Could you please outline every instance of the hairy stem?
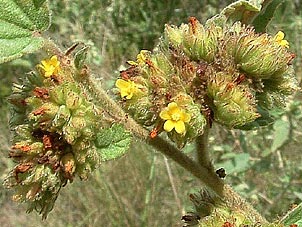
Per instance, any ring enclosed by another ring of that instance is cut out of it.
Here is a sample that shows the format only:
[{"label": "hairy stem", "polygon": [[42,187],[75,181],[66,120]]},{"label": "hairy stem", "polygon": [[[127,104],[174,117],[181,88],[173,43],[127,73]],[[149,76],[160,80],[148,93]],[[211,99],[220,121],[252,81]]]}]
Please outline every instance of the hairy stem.
[{"label": "hairy stem", "polygon": [[223,188],[224,184],[222,180],[212,171],[205,167],[198,164],[193,160],[184,154],[177,148],[173,145],[160,137],[155,137],[154,139],[150,139],[148,130],[145,129],[134,121],[131,117],[126,114],[123,110],[115,101],[110,98],[104,90],[100,88],[98,82],[94,78],[90,77],[86,81],[85,85],[90,87],[92,91],[93,90],[96,97],[101,105],[114,120],[124,125],[126,129],[133,133],[133,135],[143,140],[167,156],[172,159],[199,179],[210,189],[216,193],[219,197],[223,197]]},{"label": "hairy stem", "polygon": [[226,203],[228,207],[236,207],[238,210],[238,208],[257,223],[265,224],[268,223],[266,219],[257,211],[252,207],[250,203],[249,203],[233,190],[230,186],[226,184],[224,187],[224,191],[225,197],[224,195],[223,201]]},{"label": "hairy stem", "polygon": [[209,127],[206,127],[203,134],[196,139],[196,147],[197,157],[198,163],[202,166],[206,167],[208,170],[213,171],[214,171],[214,168],[211,162],[209,154],[208,145]]}]

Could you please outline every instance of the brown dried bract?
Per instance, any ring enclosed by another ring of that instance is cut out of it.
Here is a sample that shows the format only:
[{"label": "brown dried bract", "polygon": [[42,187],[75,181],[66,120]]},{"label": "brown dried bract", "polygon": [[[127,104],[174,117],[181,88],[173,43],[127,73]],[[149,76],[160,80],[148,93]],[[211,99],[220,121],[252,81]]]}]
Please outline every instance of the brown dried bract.
[{"label": "brown dried bract", "polygon": [[223,227],[234,227],[234,224],[233,224],[229,222],[225,222],[222,226]]},{"label": "brown dried bract", "polygon": [[205,78],[205,73],[208,66],[208,64],[204,62],[202,62],[198,64],[196,72],[199,77],[201,80],[202,81],[203,81],[207,78]]},{"label": "brown dried bract", "polygon": [[44,147],[46,150],[49,149],[53,148],[52,147],[51,139],[50,135],[44,135],[42,139]]},{"label": "brown dried bract", "polygon": [[11,147],[11,148],[15,150],[16,149],[21,150],[23,152],[27,152],[31,150],[31,149],[30,145],[24,145],[16,144]]},{"label": "brown dried bract", "polygon": [[49,96],[48,89],[39,87],[36,87],[33,91],[33,92],[36,97],[45,99],[49,98]]},{"label": "brown dried bract", "polygon": [[34,115],[34,116],[46,114],[45,113],[48,109],[45,108],[45,107],[41,107],[37,109],[32,112]]},{"label": "brown dried bract", "polygon": [[14,172],[15,178],[18,183],[20,182],[18,175],[20,173],[24,173],[28,171],[33,166],[32,163],[23,163],[19,164],[19,165],[15,167]]},{"label": "brown dried bract", "polygon": [[130,66],[128,69],[120,71],[120,75],[122,79],[127,80],[131,79],[130,78],[135,76],[138,75],[138,70],[137,66]]},{"label": "brown dried bract", "polygon": [[245,79],[246,78],[244,74],[240,74],[234,81],[233,83],[237,84],[237,85],[242,83]]},{"label": "brown dried bract", "polygon": [[195,17],[190,17],[189,19],[189,23],[191,26],[193,34],[197,33],[196,32],[196,29],[198,21]]}]

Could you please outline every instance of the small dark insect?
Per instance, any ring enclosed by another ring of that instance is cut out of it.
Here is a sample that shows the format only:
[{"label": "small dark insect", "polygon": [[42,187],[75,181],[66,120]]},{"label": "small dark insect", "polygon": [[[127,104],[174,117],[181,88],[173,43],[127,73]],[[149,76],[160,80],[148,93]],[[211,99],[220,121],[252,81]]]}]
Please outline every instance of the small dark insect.
[{"label": "small dark insect", "polygon": [[55,75],[51,75],[51,80],[55,83],[59,83],[60,82],[57,76]]},{"label": "small dark insect", "polygon": [[225,178],[226,176],[226,172],[224,168],[220,168],[216,170],[216,174],[221,178]]},{"label": "small dark insect", "polygon": [[198,221],[202,218],[199,215],[193,212],[188,212],[186,215],[182,216],[181,220],[185,223],[184,227],[188,227],[197,225],[200,222]]}]

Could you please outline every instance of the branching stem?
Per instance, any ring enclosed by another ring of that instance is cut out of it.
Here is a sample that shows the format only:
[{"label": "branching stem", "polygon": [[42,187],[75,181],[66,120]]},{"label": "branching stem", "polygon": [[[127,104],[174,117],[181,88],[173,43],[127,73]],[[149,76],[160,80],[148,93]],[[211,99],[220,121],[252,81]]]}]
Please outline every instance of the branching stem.
[{"label": "branching stem", "polygon": [[152,139],[149,136],[149,132],[141,126],[134,121],[131,117],[127,115],[119,105],[109,97],[103,89],[99,87],[98,82],[91,77],[86,80],[88,86],[93,90],[96,97],[103,108],[103,109],[108,110],[108,114],[116,121],[123,124],[127,130],[133,133],[133,135],[145,141],[152,146],[165,155],[172,159],[199,179],[210,189],[216,193],[219,197],[223,197],[223,188],[224,184],[222,180],[212,171],[205,167],[200,165],[186,155],[176,147],[159,136]]}]

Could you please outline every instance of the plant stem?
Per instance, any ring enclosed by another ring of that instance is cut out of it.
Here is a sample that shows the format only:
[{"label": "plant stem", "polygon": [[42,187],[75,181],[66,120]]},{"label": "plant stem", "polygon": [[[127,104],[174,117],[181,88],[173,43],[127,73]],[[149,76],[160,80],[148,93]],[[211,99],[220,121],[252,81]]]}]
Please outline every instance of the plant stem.
[{"label": "plant stem", "polygon": [[153,139],[149,138],[149,131],[144,128],[134,121],[131,117],[127,115],[121,107],[111,98],[107,94],[98,84],[98,81],[91,77],[86,80],[86,86],[89,86],[94,92],[95,97],[104,110],[117,122],[123,124],[126,129],[133,133],[133,135],[145,141],[145,142],[172,159],[200,180],[204,185],[218,196],[230,207],[237,208],[239,204],[242,210],[242,211],[252,216],[258,223],[267,223],[267,221],[248,203],[243,199],[229,186],[224,184],[223,180],[219,178],[217,174],[213,170],[212,164],[210,162],[208,152],[208,128],[205,132],[203,136],[199,138],[200,140],[198,144],[199,154],[199,163],[191,159],[180,150],[164,139],[158,136]]},{"label": "plant stem", "polygon": [[206,127],[203,134],[196,139],[196,147],[197,157],[198,163],[202,166],[206,167],[209,171],[214,171],[214,168],[211,162],[209,154],[208,145],[209,127]]},{"label": "plant stem", "polygon": [[172,159],[183,167],[189,171],[196,177],[202,181],[208,188],[215,192],[218,196],[222,198],[224,196],[223,191],[224,182],[212,171],[210,171],[205,167],[200,165],[190,158],[184,154],[174,146],[166,141],[162,138],[160,137],[156,137],[156,138],[148,140],[148,144],[149,144],[164,154]]},{"label": "plant stem", "polygon": [[113,100],[106,93],[102,88],[100,88],[98,83],[93,77],[88,77],[85,85],[90,87],[90,89],[94,91],[94,94],[102,108],[117,122],[123,124],[126,129],[133,133],[133,135],[143,140],[167,156],[172,159],[199,179],[211,190],[215,192],[219,197],[223,198],[223,188],[224,184],[222,180],[212,171],[205,167],[198,164],[173,145],[162,138],[158,136],[153,139],[149,138],[149,132],[137,123],[129,116],[125,113],[121,107]]},{"label": "plant stem", "polygon": [[241,210],[249,219],[254,220],[255,223],[267,224],[268,223],[266,219],[257,211],[252,207],[250,203],[249,203],[244,199],[237,193],[228,185],[226,184],[224,187],[224,192],[225,196],[224,196],[223,200],[227,205],[227,206],[231,208],[235,208]]}]

